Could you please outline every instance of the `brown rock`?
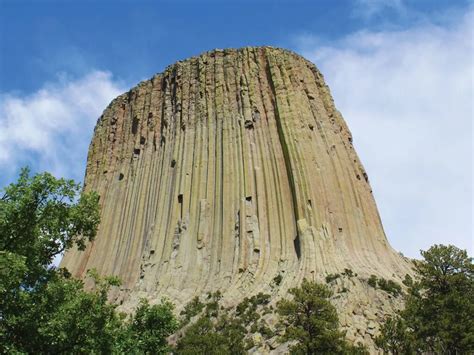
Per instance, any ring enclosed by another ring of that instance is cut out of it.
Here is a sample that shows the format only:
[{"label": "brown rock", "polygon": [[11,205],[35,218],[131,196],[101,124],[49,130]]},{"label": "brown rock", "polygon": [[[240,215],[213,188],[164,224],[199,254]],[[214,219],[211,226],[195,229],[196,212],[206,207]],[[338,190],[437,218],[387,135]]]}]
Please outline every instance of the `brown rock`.
[{"label": "brown rock", "polygon": [[[67,252],[61,264],[78,277],[83,277],[88,269],[95,268],[103,275],[117,275],[122,279],[124,291],[117,298],[123,299],[123,310],[132,309],[143,295],[154,300],[166,295],[180,307],[197,295],[220,289],[223,293],[223,301],[229,305],[238,303],[242,297],[275,290],[273,279],[278,275],[284,276],[273,295],[279,297],[306,278],[322,281],[326,275],[350,269],[364,279],[372,274],[389,279],[401,280],[410,271],[408,262],[394,251],[387,242],[368,180],[352,144],[352,137],[341,115],[336,109],[322,75],[313,64],[290,51],[268,47],[214,50],[177,63],[113,100],[98,121],[89,151],[85,182],[86,190],[97,190],[101,196],[102,219],[96,240],[83,252],[72,250]],[[349,291],[338,296],[348,304],[370,303],[378,293],[358,282],[348,282]],[[382,306],[392,309],[391,301],[385,298],[380,301]],[[347,310],[335,301],[336,307],[343,313]],[[348,311],[346,322],[350,324],[352,311]]]}]

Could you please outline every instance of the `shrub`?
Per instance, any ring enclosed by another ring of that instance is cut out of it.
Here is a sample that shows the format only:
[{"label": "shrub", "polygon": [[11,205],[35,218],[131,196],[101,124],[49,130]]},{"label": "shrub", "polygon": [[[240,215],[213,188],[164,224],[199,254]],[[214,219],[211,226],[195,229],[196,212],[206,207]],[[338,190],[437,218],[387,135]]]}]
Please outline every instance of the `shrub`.
[{"label": "shrub", "polygon": [[391,280],[387,280],[383,278],[378,278],[374,275],[371,275],[367,282],[369,285],[375,288],[379,288],[384,291],[391,294],[396,297],[400,295],[402,292],[401,286],[395,282]]},{"label": "shrub", "polygon": [[377,288],[377,277],[375,275],[371,275],[368,280],[368,284],[374,288]]},{"label": "shrub", "polygon": [[379,288],[391,294],[396,297],[401,294],[402,290],[400,285],[395,282],[391,280],[388,280],[381,278],[379,279],[378,280],[378,284]]},{"label": "shrub", "polygon": [[199,297],[196,296],[190,301],[180,313],[184,318],[182,322],[184,324],[183,325],[188,323],[190,319],[197,315],[204,309],[205,305],[205,304],[200,301]]},{"label": "shrub", "polygon": [[326,281],[326,283],[330,283],[335,280],[339,278],[340,276],[340,274],[336,274],[338,273],[334,274],[328,274],[325,279]]},{"label": "shrub", "polygon": [[406,274],[402,283],[406,286],[409,287],[413,286],[413,278],[408,274]]},{"label": "shrub", "polygon": [[353,271],[350,269],[345,268],[343,273],[342,274],[348,277],[353,277],[354,275]]},{"label": "shrub", "polygon": [[279,286],[280,285],[283,278],[281,274],[279,274],[273,278],[273,281],[276,286]]}]

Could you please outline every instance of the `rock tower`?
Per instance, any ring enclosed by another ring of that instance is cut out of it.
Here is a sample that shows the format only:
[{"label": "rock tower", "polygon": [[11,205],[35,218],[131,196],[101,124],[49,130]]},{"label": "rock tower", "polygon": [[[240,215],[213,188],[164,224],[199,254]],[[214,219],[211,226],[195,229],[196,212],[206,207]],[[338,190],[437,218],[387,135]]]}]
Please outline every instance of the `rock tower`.
[{"label": "rock tower", "polygon": [[[117,275],[123,280],[123,288],[118,297],[124,306],[132,307],[141,296],[156,299],[166,295],[180,306],[195,296],[219,289],[223,292],[224,302],[231,304],[258,292],[271,293],[276,298],[301,281],[304,277],[324,282],[325,276],[350,270],[358,277],[338,279],[335,286],[349,289],[334,300],[341,313],[341,322],[357,340],[371,335],[370,322],[395,307],[392,298],[369,287],[362,280],[372,274],[399,282],[410,270],[408,261],[393,250],[387,242],[366,173],[354,149],[351,134],[340,113],[336,110],[328,88],[315,65],[291,51],[268,47],[249,47],[240,49],[215,50],[176,63],[112,101],[98,121],[89,151],[85,181],[86,190],[97,190],[101,197],[102,219],[96,240],[83,252],[69,251],[61,263],[76,276],[82,277],[88,269],[95,268],[102,274]],[[275,284],[276,276],[282,281]]]}]

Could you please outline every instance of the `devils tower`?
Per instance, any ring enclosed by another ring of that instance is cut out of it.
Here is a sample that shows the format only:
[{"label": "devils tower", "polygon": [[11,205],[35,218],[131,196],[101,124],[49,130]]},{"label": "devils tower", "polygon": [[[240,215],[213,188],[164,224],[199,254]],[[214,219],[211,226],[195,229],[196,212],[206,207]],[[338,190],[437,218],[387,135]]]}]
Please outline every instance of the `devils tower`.
[{"label": "devils tower", "polygon": [[[112,101],[98,120],[89,151],[84,189],[97,191],[100,195],[102,219],[96,239],[82,252],[69,250],[62,262],[75,276],[83,277],[88,269],[95,268],[103,275],[118,275],[124,283],[117,300],[131,309],[140,297],[156,299],[166,296],[179,306],[209,291],[222,290],[224,303],[234,304],[244,297],[260,292],[270,293],[276,299],[306,278],[323,282],[328,274],[342,274],[346,268],[358,277],[336,279],[335,287],[347,289],[333,300],[340,312],[341,323],[352,339],[371,339],[371,323],[394,308],[396,300],[364,282],[371,274],[398,282],[410,271],[409,262],[390,247],[382,226],[367,175],[354,149],[351,133],[336,108],[323,77],[313,63],[290,51],[268,47],[250,47],[239,49],[214,50],[176,63]],[[275,286],[275,277],[282,280]]]}]

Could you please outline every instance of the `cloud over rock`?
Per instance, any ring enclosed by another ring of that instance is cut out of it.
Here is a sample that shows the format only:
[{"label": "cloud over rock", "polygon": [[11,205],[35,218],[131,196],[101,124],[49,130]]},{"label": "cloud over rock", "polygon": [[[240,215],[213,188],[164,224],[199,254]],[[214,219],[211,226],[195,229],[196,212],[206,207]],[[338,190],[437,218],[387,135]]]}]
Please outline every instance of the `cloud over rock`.
[{"label": "cloud over rock", "polygon": [[363,31],[352,34],[333,44],[321,44],[318,38],[307,35],[298,38],[299,52],[316,63],[325,76],[339,108],[348,122],[354,136],[354,142],[369,175],[389,239],[394,247],[413,257],[418,256],[419,249],[426,249],[433,243],[452,243],[472,251],[472,129],[473,107],[473,48],[472,35],[473,11],[459,14],[449,23],[438,25],[421,21],[419,25],[405,30]]},{"label": "cloud over rock", "polygon": [[3,172],[0,182],[2,186],[12,180],[20,167],[24,165],[30,165],[33,170],[47,170],[59,176],[65,176],[77,179],[82,179],[86,158],[87,150],[96,120],[110,101],[124,90],[119,82],[113,80],[111,73],[102,71],[93,71],[80,78],[72,79],[62,75],[54,82],[45,84],[40,90],[28,95],[24,95],[17,93],[4,93],[0,95],[0,168]]}]

